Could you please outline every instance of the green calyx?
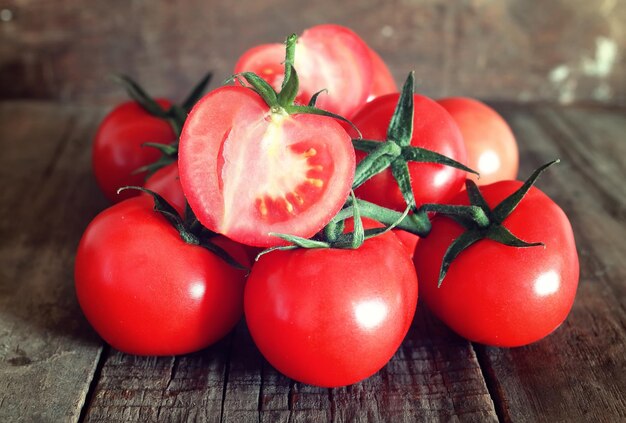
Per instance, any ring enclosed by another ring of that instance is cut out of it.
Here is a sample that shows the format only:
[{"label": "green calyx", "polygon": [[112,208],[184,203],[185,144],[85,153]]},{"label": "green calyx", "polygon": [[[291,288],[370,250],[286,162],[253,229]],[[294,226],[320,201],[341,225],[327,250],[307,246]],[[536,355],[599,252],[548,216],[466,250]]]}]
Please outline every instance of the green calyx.
[{"label": "green calyx", "polygon": [[459,162],[441,154],[422,148],[411,146],[411,140],[413,133],[414,101],[414,74],[412,71],[406,79],[395,110],[387,130],[386,140],[382,142],[370,140],[358,139],[353,140],[354,148],[369,153],[357,166],[353,186],[354,190],[373,176],[389,168],[398,184],[400,190],[407,205],[414,211],[416,207],[409,171],[408,163],[412,162],[433,163],[445,165],[478,175],[478,173]]},{"label": "green calyx", "polygon": [[297,41],[297,34],[292,34],[285,40],[286,52],[284,63],[284,77],[279,93],[271,85],[258,75],[252,72],[243,72],[230,78],[230,80],[238,80],[241,85],[248,86],[260,95],[270,108],[271,113],[276,114],[311,114],[329,117],[343,121],[349,124],[360,134],[358,130],[349,120],[342,116],[316,107],[316,103],[318,96],[326,90],[322,89],[314,94],[307,105],[303,105],[295,103],[299,89],[299,78],[296,70],[294,66],[295,60],[295,49]]},{"label": "green calyx", "polygon": [[452,218],[465,227],[466,231],[453,241],[444,254],[438,280],[438,287],[441,285],[453,260],[473,244],[483,239],[489,239],[508,246],[522,248],[538,246],[543,246],[543,242],[529,242],[522,240],[510,232],[503,224],[504,220],[511,215],[541,174],[549,167],[561,161],[557,159],[542,166],[535,170],[522,186],[492,209],[488,205],[476,184],[468,178],[466,185],[470,206],[459,206],[425,205],[420,208],[420,212],[434,211]]},{"label": "green calyx", "polygon": [[126,186],[118,189],[118,194],[123,191],[128,189],[137,190],[148,194],[153,198],[154,204],[154,211],[160,213],[178,232],[182,240],[188,244],[198,246],[208,250],[230,265],[241,270],[249,270],[222,248],[211,241],[217,234],[202,226],[193,213],[188,203],[185,210],[185,217],[181,216],[175,208],[165,200],[162,196],[155,192],[145,188],[136,186]]},{"label": "green calyx", "polygon": [[175,139],[170,144],[150,143],[143,144],[144,146],[158,149],[161,153],[161,157],[155,162],[143,167],[136,169],[134,173],[138,173],[147,172],[148,177],[159,169],[177,160],[178,148],[178,139],[180,135],[187,116],[191,109],[202,96],[205,92],[212,78],[212,72],[208,72],[193,88],[183,102],[179,105],[175,104],[168,108],[164,108],[152,97],[136,82],[128,76],[123,74],[113,75],[113,79],[124,87],[130,98],[137,102],[146,112],[153,116],[167,121],[170,125],[175,135]]}]

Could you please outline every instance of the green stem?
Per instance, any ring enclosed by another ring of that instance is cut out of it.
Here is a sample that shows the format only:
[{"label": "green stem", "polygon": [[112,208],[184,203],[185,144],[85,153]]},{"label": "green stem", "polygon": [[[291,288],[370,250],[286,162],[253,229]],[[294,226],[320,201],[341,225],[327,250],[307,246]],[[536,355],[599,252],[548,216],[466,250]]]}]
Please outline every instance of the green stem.
[{"label": "green stem", "polygon": [[[386,225],[391,225],[397,222],[401,218],[403,214],[394,210],[388,209],[360,199],[356,199],[361,216],[368,217]],[[405,216],[396,227],[403,230],[407,231],[422,237],[426,236],[430,232],[431,224],[426,214],[413,214]],[[354,213],[351,204],[342,210],[330,221],[335,223],[352,217]]]},{"label": "green stem", "polygon": [[394,159],[400,155],[401,149],[395,142],[382,142],[375,150],[371,152],[361,161],[358,164],[355,171],[355,177],[352,185],[353,189],[357,188],[374,175],[381,172],[387,168]]},{"label": "green stem", "polygon": [[490,221],[483,209],[478,206],[450,205],[434,204],[424,204],[419,209],[417,213],[418,214],[429,212],[434,212],[453,217],[459,217],[463,219],[468,219],[476,223],[477,226],[484,229],[490,225]]}]

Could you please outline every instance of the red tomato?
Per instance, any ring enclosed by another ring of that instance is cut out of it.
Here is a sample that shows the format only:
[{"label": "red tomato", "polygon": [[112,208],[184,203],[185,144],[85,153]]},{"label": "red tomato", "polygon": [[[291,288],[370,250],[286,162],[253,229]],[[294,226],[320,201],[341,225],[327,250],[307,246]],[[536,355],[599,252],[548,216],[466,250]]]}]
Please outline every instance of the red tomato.
[{"label": "red tomato", "polygon": [[[564,212],[545,194],[533,186],[513,212],[502,224],[522,240],[529,242],[543,242],[545,246],[522,248],[506,246],[491,240],[481,240],[466,249],[453,261],[441,286],[437,288],[439,271],[444,253],[453,240],[463,232],[462,227],[449,218],[435,216],[431,233],[417,244],[414,259],[420,283],[421,296],[432,312],[457,333],[472,341],[489,345],[509,347],[525,345],[545,337],[562,323],[572,307],[579,279],[579,263],[572,229]],[[521,186],[519,181],[502,181],[480,188],[489,205],[493,207]],[[453,204],[468,204],[467,194],[463,192],[453,199]]]},{"label": "red tomato", "polygon": [[410,257],[413,258],[415,249],[417,244],[420,239],[419,236],[407,231],[398,229],[394,229],[393,232],[399,240],[403,245],[409,254]]},{"label": "red tomato", "polygon": [[287,376],[303,383],[327,387],[349,385],[372,375],[387,363],[400,345],[408,330],[413,318],[417,301],[417,281],[411,261],[402,246],[391,233],[368,240],[357,250],[322,249],[275,251],[263,255],[253,267],[245,289],[244,304],[246,320],[253,339],[264,357],[278,370]]},{"label": "red tomato", "polygon": [[[92,150],[92,166],[97,183],[105,195],[110,201],[115,202],[138,195],[139,191],[127,190],[119,194],[116,193],[118,188],[131,185],[142,186],[146,176],[145,172],[134,174],[135,170],[154,162],[162,155],[157,149],[141,145],[148,142],[168,144],[175,140],[176,136],[170,125],[166,120],[152,116],[137,103],[133,101],[129,101],[116,106],[104,119],[97,130]],[[160,98],[157,103],[166,109],[172,106],[170,102]]]},{"label": "red tomato", "polygon": [[370,56],[373,68],[373,79],[368,101],[380,96],[387,94],[390,94],[398,92],[398,88],[392,74],[387,66],[380,56],[372,49],[370,49]]},{"label": "red tomato", "polygon": [[179,149],[180,179],[185,196],[200,222],[208,228],[244,244],[258,246],[276,246],[285,242],[269,233],[285,233],[309,238],[320,230],[342,207],[350,190],[354,174],[355,158],[350,137],[334,119],[317,115],[302,114],[290,115],[270,112],[269,107],[254,90],[238,86],[226,86],[213,91],[198,102],[189,115],[182,132]]},{"label": "red tomato", "polygon": [[[88,226],[79,244],[75,265],[75,286],[80,305],[87,319],[103,339],[115,348],[128,353],[142,355],[171,355],[188,353],[208,346],[227,334],[241,317],[245,273],[230,266],[206,249],[185,243],[177,231],[163,216],[153,210],[153,199],[141,196],[117,204],[99,214]],[[245,264],[245,255],[239,246],[221,244]]]},{"label": "red tomato", "polygon": [[157,193],[162,196],[165,200],[177,210],[181,216],[184,216],[186,201],[180,183],[178,167],[177,161],[159,169],[147,179],[144,185],[145,188]]},{"label": "red tomato", "polygon": [[497,112],[482,102],[469,98],[456,97],[441,99],[436,101],[448,111],[458,125],[463,137],[467,150],[467,165],[480,173],[480,178],[472,174],[467,175],[479,185],[486,185],[501,180],[514,180],[517,176],[519,164],[519,156],[517,142],[508,124]]},{"label": "red tomato", "polygon": [[[372,88],[373,75],[370,50],[366,43],[350,29],[337,25],[326,24],[315,26],[305,31],[298,40],[295,55],[295,67],[299,76],[300,86],[298,101],[303,104],[307,104],[313,95],[323,89],[329,90],[327,94],[320,95],[317,102],[317,107],[346,117],[367,100]],[[284,74],[285,45],[280,43],[257,46],[244,53],[235,66],[235,74],[250,70],[263,78],[277,90],[281,87]]]},{"label": "red tomato", "polygon": [[[466,162],[466,153],[460,131],[448,113],[434,101],[417,93],[414,97],[414,127],[411,145],[440,153],[462,163]],[[428,163],[409,163],[409,173],[417,207],[424,203],[444,203],[461,189],[465,179],[466,172],[447,166]],[[391,94],[379,97],[366,104],[351,120],[360,130],[364,138],[370,140],[385,140],[388,127],[400,94]],[[357,196],[380,205],[400,211],[406,209],[406,204],[389,168],[371,178],[356,190]],[[366,154],[357,151],[357,160],[362,160]]]}]

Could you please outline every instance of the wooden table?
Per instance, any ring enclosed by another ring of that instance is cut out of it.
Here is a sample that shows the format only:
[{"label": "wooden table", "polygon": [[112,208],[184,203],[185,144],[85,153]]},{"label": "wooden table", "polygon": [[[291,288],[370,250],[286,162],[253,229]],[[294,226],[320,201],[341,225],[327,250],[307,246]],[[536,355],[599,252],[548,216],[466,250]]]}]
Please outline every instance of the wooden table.
[{"label": "wooden table", "polygon": [[450,332],[420,305],[409,335],[390,363],[376,375],[354,386],[329,390],[294,383],[271,368],[255,348],[243,322],[226,339],[199,353],[177,357],[134,357],[105,346],[87,324],[77,304],[73,288],[73,258],[80,234],[95,214],[107,206],[90,172],[90,141],[105,109],[37,102],[1,102],[0,107],[0,349],[0,422],[133,421],[228,421],[232,422],[325,421],[498,421],[531,422],[626,421],[626,170],[626,114],[624,109],[505,104],[495,105],[510,123],[521,145],[521,177],[525,178],[537,166],[558,156],[563,162],[544,175],[538,185],[562,206],[574,227],[582,267],[578,296],[568,320],[550,337],[524,348],[502,349],[471,344]]}]

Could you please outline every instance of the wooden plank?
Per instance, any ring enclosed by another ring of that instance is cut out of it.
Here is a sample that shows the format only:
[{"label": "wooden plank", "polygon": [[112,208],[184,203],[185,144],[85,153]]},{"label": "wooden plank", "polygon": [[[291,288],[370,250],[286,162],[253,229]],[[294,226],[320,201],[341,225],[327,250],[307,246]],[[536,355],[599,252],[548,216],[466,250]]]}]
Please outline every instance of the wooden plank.
[{"label": "wooden plank", "polygon": [[623,261],[626,251],[624,224],[626,215],[625,156],[624,131],[626,127],[626,112],[618,109],[610,111],[588,108],[559,109],[547,106],[533,108],[508,106],[498,107],[510,123],[520,142],[522,162],[522,175],[528,175],[533,167],[559,156],[563,163],[543,176],[539,183],[540,187],[560,204],[568,215],[574,228],[580,258],[581,272],[579,288],[573,310],[564,324],[552,335],[527,347],[511,349],[476,347],[484,367],[499,415],[503,421],[531,422],[580,421],[611,422],[624,421],[626,416],[626,268]]},{"label": "wooden plank", "polygon": [[0,421],[77,421],[99,356],[100,346],[83,317],[75,300],[73,284],[73,255],[82,230],[90,218],[103,204],[103,199],[97,192],[89,172],[89,145],[99,113],[90,110],[28,102],[0,103],[0,179],[3,183],[0,192]]},{"label": "wooden plank", "polygon": [[626,40],[621,29],[626,18],[626,4],[622,1],[554,0],[533,8],[516,1],[479,1],[451,2],[446,0],[341,2],[326,0],[296,2],[287,0],[237,1],[224,0],[172,2],[111,0],[85,3],[79,0],[64,0],[60,3],[46,0],[3,0],[1,8],[5,11],[0,26],[3,41],[0,47],[0,98],[40,98],[88,102],[117,101],[125,95],[105,79],[108,74],[122,72],[133,75],[155,94],[178,99],[208,70],[215,70],[216,81],[222,81],[232,73],[237,57],[255,44],[283,41],[287,35],[320,23],[337,23],[353,28],[388,62],[396,79],[401,82],[411,70],[415,69],[420,91],[431,96],[461,95],[526,101],[547,99],[567,102],[586,99],[625,104]]},{"label": "wooden plank", "polygon": [[[132,357],[116,352],[107,358],[86,415],[86,422],[125,421],[212,421],[235,422],[316,422],[383,421],[406,422],[460,419],[464,421],[497,421],[495,410],[471,345],[452,334],[420,307],[413,326],[402,347],[387,366],[372,378],[346,388],[328,389],[299,384],[281,375],[262,359],[242,322],[229,338],[202,352],[177,358]],[[180,381],[178,375],[191,372],[187,368],[198,369],[200,378]]]}]

